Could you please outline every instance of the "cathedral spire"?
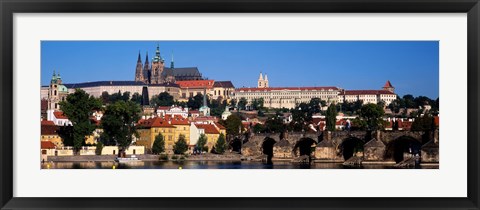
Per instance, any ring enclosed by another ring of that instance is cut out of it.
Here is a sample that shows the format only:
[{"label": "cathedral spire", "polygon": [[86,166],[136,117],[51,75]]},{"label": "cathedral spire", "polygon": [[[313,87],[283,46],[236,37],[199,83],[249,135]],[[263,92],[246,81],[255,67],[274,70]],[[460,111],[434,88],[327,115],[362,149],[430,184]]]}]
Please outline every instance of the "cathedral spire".
[{"label": "cathedral spire", "polygon": [[145,64],[148,64],[149,63],[148,54],[148,50],[146,53],[146,57]]},{"label": "cathedral spire", "polygon": [[157,43],[157,47],[155,52],[155,56],[153,60],[155,61],[153,62],[159,62],[163,61],[163,60],[160,54],[159,43]]},{"label": "cathedral spire", "polygon": [[259,78],[259,80],[263,80],[263,76],[261,71],[260,73]]},{"label": "cathedral spire", "polygon": [[140,63],[141,63],[141,56],[140,51],[139,49],[138,58],[137,62]]},{"label": "cathedral spire", "polygon": [[174,55],[172,50],[171,62],[170,67],[172,70],[174,67]]}]

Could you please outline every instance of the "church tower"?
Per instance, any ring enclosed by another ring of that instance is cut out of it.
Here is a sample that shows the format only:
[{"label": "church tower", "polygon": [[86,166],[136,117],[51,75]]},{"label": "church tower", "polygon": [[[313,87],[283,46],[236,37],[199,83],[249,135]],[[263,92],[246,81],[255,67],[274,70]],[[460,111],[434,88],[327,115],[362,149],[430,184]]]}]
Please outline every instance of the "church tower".
[{"label": "church tower", "polygon": [[264,87],[267,88],[269,87],[269,83],[268,79],[267,74],[265,74],[264,81]]},{"label": "church tower", "polygon": [[389,80],[388,79],[383,88],[383,90],[391,91],[390,92],[394,93],[395,88],[393,87]]},{"label": "church tower", "polygon": [[146,84],[150,84],[151,81],[150,80],[151,78],[150,77],[151,73],[150,64],[148,57],[148,52],[147,50],[145,63],[143,69],[143,80]]},{"label": "church tower", "polygon": [[161,56],[160,54],[159,45],[157,45],[156,53],[152,63],[151,74],[151,84],[159,84],[163,83],[162,79],[162,75],[164,68],[164,60]]},{"label": "church tower", "polygon": [[137,62],[135,74],[135,81],[144,81],[144,77],[142,65],[141,56],[139,51]]},{"label": "church tower", "polygon": [[53,74],[49,87],[48,92],[48,96],[47,101],[48,105],[47,112],[47,120],[52,120],[54,112],[60,110],[60,107],[59,102],[64,101],[68,95],[68,89],[62,84],[62,80],[60,74],[56,74],[54,70]]},{"label": "church tower", "polygon": [[264,88],[265,86],[265,85],[262,73],[260,72],[259,78],[258,81],[258,86],[256,87],[260,88]]}]

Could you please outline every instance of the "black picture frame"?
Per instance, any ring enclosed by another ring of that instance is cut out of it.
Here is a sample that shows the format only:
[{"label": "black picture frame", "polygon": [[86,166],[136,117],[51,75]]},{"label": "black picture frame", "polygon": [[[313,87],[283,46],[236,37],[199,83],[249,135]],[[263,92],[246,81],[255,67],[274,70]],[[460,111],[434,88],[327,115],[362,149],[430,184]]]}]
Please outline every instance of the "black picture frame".
[{"label": "black picture frame", "polygon": [[[479,48],[479,22],[480,6],[478,0],[338,0],[252,0],[248,1],[232,0],[99,0],[82,1],[78,0],[0,0],[1,16],[1,55],[0,59],[1,69],[1,108],[0,181],[1,194],[0,201],[1,209],[68,209],[72,208],[81,209],[375,209],[479,209],[479,175],[479,131],[478,127],[479,111],[479,63],[480,57]],[[200,13],[204,12],[223,13],[239,13],[256,12],[277,13],[281,12],[316,13],[426,13],[467,13],[468,23],[468,168],[468,196],[464,198],[280,198],[40,198],[13,197],[13,132],[13,111],[16,107],[13,103],[13,14],[18,13],[157,13],[155,12],[174,13]]]}]

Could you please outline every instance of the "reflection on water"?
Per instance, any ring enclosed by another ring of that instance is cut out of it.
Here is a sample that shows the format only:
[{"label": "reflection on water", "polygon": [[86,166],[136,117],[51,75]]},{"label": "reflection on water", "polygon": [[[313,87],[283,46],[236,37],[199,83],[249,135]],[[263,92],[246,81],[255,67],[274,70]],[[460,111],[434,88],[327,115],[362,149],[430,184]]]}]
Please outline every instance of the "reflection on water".
[{"label": "reflection on water", "polygon": [[[179,169],[180,167],[183,169],[393,169],[392,165],[365,165],[358,167],[344,166],[340,163],[311,163],[310,165],[306,164],[294,164],[290,162],[274,161],[274,164],[267,164],[260,162],[225,161],[166,161],[152,161],[125,163],[118,163],[111,161],[106,162],[63,162],[45,163],[41,164],[41,169],[113,169],[114,165],[116,169]],[[432,166],[422,166],[423,169],[438,169],[438,165],[434,165]]]}]

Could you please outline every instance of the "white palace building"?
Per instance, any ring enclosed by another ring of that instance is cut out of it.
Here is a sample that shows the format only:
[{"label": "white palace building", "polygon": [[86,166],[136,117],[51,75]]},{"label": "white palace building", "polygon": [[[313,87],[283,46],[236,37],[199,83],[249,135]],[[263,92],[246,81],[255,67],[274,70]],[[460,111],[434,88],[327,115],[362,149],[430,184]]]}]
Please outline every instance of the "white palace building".
[{"label": "white palace building", "polygon": [[258,86],[255,88],[236,88],[234,97],[237,101],[244,97],[249,104],[254,100],[263,98],[265,107],[270,108],[293,108],[300,103],[309,103],[312,98],[318,98],[329,103],[333,102],[338,103],[362,101],[364,103],[376,103],[383,101],[387,106],[398,97],[394,92],[394,88],[388,80],[381,90],[345,90],[341,88],[332,86],[320,87],[269,87],[269,82],[266,74],[264,78],[261,72],[258,81]]}]

